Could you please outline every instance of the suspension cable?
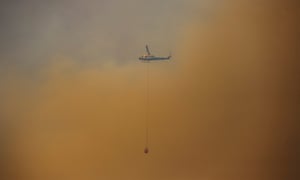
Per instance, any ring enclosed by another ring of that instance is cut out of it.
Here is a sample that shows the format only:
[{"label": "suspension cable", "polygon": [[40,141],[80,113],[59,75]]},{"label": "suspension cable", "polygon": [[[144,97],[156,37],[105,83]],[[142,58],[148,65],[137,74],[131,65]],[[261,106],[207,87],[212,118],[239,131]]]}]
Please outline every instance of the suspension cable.
[{"label": "suspension cable", "polygon": [[145,126],[145,147],[144,152],[146,155],[149,151],[149,146],[148,148],[149,142],[149,118],[150,120],[149,114],[150,116],[149,109],[150,102],[149,95],[149,66],[150,62],[146,62],[146,109]]}]

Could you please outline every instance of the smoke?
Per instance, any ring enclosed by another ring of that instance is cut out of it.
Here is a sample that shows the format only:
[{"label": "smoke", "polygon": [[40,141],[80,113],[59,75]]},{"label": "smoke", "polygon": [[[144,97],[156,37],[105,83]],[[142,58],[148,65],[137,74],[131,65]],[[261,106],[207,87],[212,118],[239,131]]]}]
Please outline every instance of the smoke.
[{"label": "smoke", "polygon": [[[68,58],[60,57],[35,74],[38,78],[25,77],[20,70],[12,68],[7,71],[2,79],[0,110],[3,133],[1,140],[5,147],[1,154],[8,165],[3,171],[3,178],[34,179],[167,179],[297,179],[297,163],[299,163],[299,104],[299,46],[297,18],[297,3],[293,1],[269,1],[228,1],[227,5],[221,4],[216,14],[203,24],[196,17],[185,27],[180,39],[176,39],[176,54],[170,62],[143,63],[131,62],[118,66],[114,64],[105,63],[100,67],[83,66]],[[146,65],[150,67],[149,82],[150,154],[143,154],[145,140],[146,96]]]}]

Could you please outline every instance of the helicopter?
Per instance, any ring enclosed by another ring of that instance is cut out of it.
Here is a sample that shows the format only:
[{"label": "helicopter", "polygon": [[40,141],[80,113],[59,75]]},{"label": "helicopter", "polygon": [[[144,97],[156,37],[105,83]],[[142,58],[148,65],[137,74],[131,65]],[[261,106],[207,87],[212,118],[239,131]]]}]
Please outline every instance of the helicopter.
[{"label": "helicopter", "polygon": [[162,60],[169,60],[171,57],[171,53],[169,56],[165,57],[160,57],[152,55],[151,54],[149,50],[148,45],[146,45],[146,50],[147,54],[139,57],[139,60],[146,61]]}]

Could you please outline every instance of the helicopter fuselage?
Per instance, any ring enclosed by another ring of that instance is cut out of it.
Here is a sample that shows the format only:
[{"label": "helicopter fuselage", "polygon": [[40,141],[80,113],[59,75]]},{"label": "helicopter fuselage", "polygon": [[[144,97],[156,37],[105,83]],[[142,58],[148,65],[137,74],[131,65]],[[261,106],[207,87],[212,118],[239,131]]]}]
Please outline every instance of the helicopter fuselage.
[{"label": "helicopter fuselage", "polygon": [[159,57],[151,55],[145,55],[140,57],[139,56],[139,60],[147,61],[162,60],[168,60],[172,57],[171,56],[165,57]]}]

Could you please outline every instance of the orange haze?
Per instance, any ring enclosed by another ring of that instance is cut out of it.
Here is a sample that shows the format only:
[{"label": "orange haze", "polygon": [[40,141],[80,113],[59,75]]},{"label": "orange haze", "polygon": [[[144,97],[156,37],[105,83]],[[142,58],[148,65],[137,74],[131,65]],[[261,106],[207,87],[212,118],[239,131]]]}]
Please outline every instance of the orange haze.
[{"label": "orange haze", "polygon": [[217,12],[209,21],[203,22],[195,17],[184,29],[180,39],[176,40],[176,53],[172,62],[158,62],[149,64],[150,68],[150,131],[149,154],[143,154],[146,110],[146,64],[138,62],[129,63],[120,67],[113,64],[106,64],[100,67],[82,67],[66,57],[58,57],[56,62],[38,72],[39,80],[23,77],[21,72],[12,68],[6,77],[1,78],[8,84],[1,88],[0,117],[5,128],[1,135],[4,146],[2,154],[3,160],[3,179],[57,179],[88,180],[93,179],[114,180],[118,179],[133,180],[143,179],[170,180],[238,180],[245,179],[254,180],[299,179],[299,121],[300,115],[299,108],[299,81],[299,3],[293,0],[237,1],[230,0],[226,5],[217,6]]}]

